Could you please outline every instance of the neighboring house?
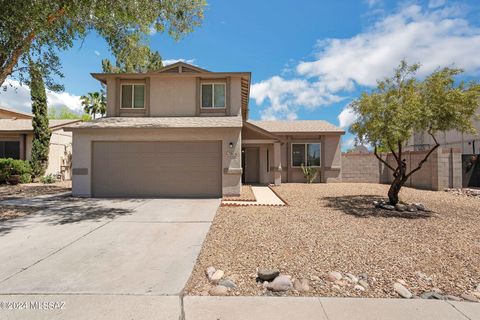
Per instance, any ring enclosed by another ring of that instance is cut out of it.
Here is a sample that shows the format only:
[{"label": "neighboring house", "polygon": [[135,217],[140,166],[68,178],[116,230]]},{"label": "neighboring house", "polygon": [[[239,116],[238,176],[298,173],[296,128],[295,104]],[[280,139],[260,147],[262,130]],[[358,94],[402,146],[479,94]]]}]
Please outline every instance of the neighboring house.
[{"label": "neighboring house", "polygon": [[[9,158],[25,160],[31,160],[31,153],[33,136],[32,115],[4,108],[0,108],[0,158]],[[52,135],[50,140],[49,161],[48,167],[46,171],[47,174],[60,174],[66,179],[71,179],[71,169],[72,133],[64,131],[65,127],[81,120],[49,120],[50,129],[52,130]]]},{"label": "neighboring house", "polygon": [[[440,132],[434,135],[442,148],[457,148],[464,154],[480,154],[480,120],[476,119],[472,119],[473,124],[476,129],[476,133],[474,134],[463,133],[455,130],[444,132]],[[434,146],[435,144],[431,136],[425,132],[415,132],[407,144],[407,150],[417,151],[422,150],[427,150]],[[480,115],[480,107],[477,111],[477,115]]]},{"label": "neighboring house", "polygon": [[67,129],[73,131],[73,195],[80,196],[111,197],[126,196],[207,196],[238,195],[242,183],[279,184],[283,182],[303,182],[301,164],[318,167],[320,182],[340,181],[341,177],[341,163],[340,138],[344,131],[324,121],[248,121],[248,108],[251,74],[247,72],[212,72],[180,62],[154,72],[142,73],[97,73],[91,75],[107,86],[107,113],[105,118],[78,124]]}]

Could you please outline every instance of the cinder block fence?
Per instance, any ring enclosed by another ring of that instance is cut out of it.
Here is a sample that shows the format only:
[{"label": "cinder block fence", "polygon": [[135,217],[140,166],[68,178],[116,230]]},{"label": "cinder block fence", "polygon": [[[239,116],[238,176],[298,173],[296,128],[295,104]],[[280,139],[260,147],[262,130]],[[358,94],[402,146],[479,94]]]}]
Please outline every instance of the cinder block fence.
[{"label": "cinder block fence", "polygon": [[[405,185],[411,187],[422,189],[437,190],[442,190],[445,188],[462,188],[462,170],[461,153],[460,149],[452,148],[438,148],[429,158],[422,168],[411,176]],[[393,172],[376,158],[374,154],[348,153],[342,154],[342,182],[349,182],[380,183],[389,184],[393,181]],[[406,159],[408,171],[416,167],[421,160],[425,157],[427,151],[408,151],[403,153],[403,158]],[[396,167],[395,159],[391,153],[379,154],[384,159],[393,167]]]}]

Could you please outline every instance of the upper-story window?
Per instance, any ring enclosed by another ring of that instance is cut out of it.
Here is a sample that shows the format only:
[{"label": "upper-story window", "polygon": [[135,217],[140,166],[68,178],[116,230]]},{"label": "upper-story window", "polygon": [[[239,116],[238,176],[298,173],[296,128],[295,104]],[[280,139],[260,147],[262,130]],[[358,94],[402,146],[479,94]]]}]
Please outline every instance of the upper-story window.
[{"label": "upper-story window", "polygon": [[225,99],[226,89],[226,83],[203,83],[201,86],[201,108],[226,108],[225,104],[226,98]]},{"label": "upper-story window", "polygon": [[121,84],[121,109],[141,109],[145,108],[145,84]]}]

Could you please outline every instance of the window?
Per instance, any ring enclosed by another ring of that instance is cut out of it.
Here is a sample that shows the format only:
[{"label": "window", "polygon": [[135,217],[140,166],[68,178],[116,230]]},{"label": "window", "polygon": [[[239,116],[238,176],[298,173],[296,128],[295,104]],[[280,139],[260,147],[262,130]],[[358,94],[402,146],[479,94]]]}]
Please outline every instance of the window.
[{"label": "window", "polygon": [[18,141],[0,141],[0,158],[7,158],[20,159],[20,142]]},{"label": "window", "polygon": [[145,85],[141,84],[121,84],[121,109],[141,109],[145,108],[144,102],[145,98]]},{"label": "window", "polygon": [[319,143],[292,143],[292,167],[301,167],[302,165],[310,167],[320,167],[320,152],[321,148]]},{"label": "window", "polygon": [[201,84],[201,108],[225,108],[225,104],[226,86],[224,83],[214,83],[210,84]]}]

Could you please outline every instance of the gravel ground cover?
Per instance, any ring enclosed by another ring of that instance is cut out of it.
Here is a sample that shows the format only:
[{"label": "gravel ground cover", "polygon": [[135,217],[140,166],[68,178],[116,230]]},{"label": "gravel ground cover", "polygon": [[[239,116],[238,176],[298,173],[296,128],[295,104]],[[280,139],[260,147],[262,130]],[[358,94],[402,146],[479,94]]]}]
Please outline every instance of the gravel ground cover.
[{"label": "gravel ground cover", "polygon": [[14,185],[0,185],[0,201],[10,199],[26,198],[38,196],[43,195],[54,194],[71,191],[71,181],[64,181],[51,184],[33,183]]},{"label": "gravel ground cover", "polygon": [[[310,290],[302,292],[290,290],[280,295],[327,296],[399,297],[393,286],[399,281],[415,295],[420,295],[426,291],[438,290],[445,294],[458,296],[473,291],[480,282],[480,207],[477,199],[456,196],[442,191],[437,192],[403,188],[400,195],[403,202],[420,202],[433,212],[430,217],[418,217],[413,213],[389,211],[372,207],[372,201],[385,198],[389,186],[376,184],[283,184],[275,189],[290,205],[285,207],[220,207],[205,242],[191,277],[185,289],[187,295],[208,295],[213,286],[205,275],[205,270],[211,266],[224,271],[226,277],[234,281],[237,287],[221,294],[234,295],[274,295],[255,280],[258,268],[273,268],[296,279],[307,278]],[[328,275],[332,270],[368,278],[368,288],[364,291],[358,290],[351,284],[328,282]]]},{"label": "gravel ground cover", "polygon": [[240,196],[236,197],[229,197],[231,196],[223,197],[224,202],[225,201],[257,201],[250,185],[242,185],[241,189],[241,193]]},{"label": "gravel ground cover", "polygon": [[[3,221],[31,214],[37,212],[42,209],[38,208],[30,207],[21,206],[23,207],[15,206],[7,206],[3,205],[1,206],[0,207],[0,223]],[[1,227],[0,225],[0,229],[1,231]]]}]

